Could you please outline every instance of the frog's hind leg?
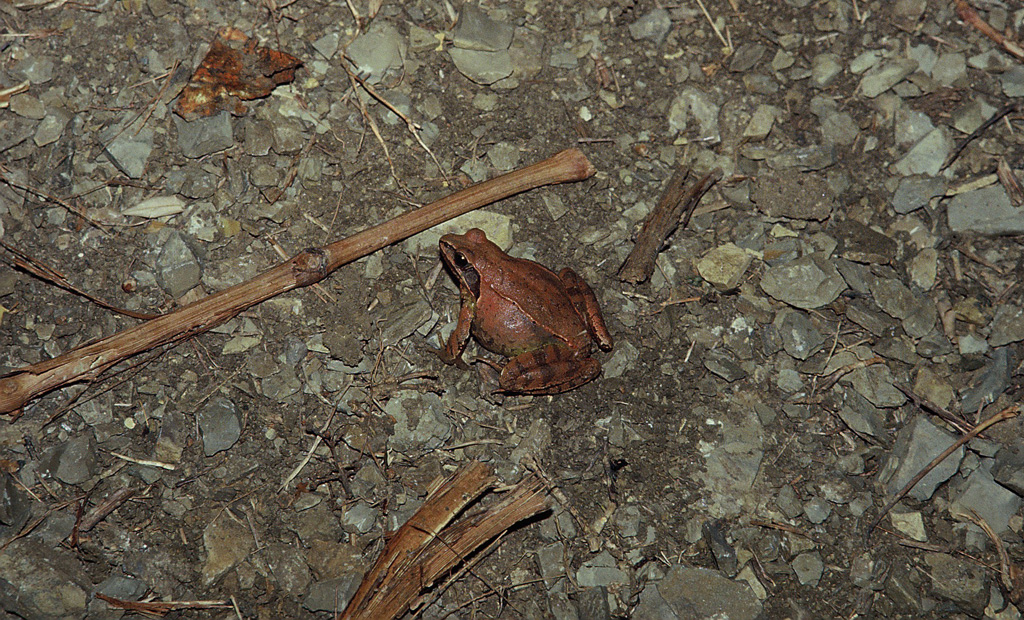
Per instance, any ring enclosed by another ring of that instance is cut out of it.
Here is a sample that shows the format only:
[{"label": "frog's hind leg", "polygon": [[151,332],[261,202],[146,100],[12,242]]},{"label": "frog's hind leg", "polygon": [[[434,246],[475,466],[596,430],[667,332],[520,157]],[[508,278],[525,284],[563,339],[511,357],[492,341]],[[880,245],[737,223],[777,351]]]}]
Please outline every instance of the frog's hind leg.
[{"label": "frog's hind leg", "polygon": [[611,350],[613,346],[613,340],[604,321],[596,296],[590,286],[570,268],[564,268],[558,275],[564,286],[568,296],[579,314],[584,320],[590,334],[602,350],[607,351]]},{"label": "frog's hind leg", "polygon": [[587,357],[577,357],[573,351],[562,345],[552,344],[536,350],[524,353],[512,359],[504,366],[499,377],[499,384],[501,392],[539,395],[560,393],[573,389],[590,381],[600,375],[601,367],[597,360]]}]

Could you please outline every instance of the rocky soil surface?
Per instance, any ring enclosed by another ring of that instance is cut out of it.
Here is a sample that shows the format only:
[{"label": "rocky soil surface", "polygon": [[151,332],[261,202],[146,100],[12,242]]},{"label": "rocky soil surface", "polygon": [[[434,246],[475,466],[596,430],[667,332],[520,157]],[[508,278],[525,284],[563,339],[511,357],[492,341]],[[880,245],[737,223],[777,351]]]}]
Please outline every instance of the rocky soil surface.
[{"label": "rocky soil surface", "polygon": [[[139,323],[15,267],[17,252],[62,274],[69,285],[136,313],[161,313],[252,277],[302,249],[339,239],[469,185],[577,145],[599,171],[591,180],[533,191],[488,207],[446,228],[481,227],[509,253],[579,273],[594,288],[616,343],[596,381],[557,396],[501,396],[486,366],[446,367],[431,350],[453,326],[460,298],[430,231],[346,266],[316,287],[288,292],[178,346],[135,357],[94,383],[49,392],[0,427],[0,618],[118,618],[124,613],[102,599],[181,601],[234,599],[237,609],[173,611],[180,618],[328,618],[343,607],[389,535],[420,507],[431,486],[470,460],[484,460],[509,484],[538,469],[556,489],[552,512],[517,528],[417,612],[424,618],[1020,618],[1023,566],[1024,420],[1004,420],[957,448],[883,515],[883,508],[926,464],[983,421],[1015,404],[1022,392],[1024,209],[1012,179],[1022,177],[1024,64],[957,11],[964,0],[749,0],[460,3],[447,0],[229,3],[222,0],[1,0],[0,10],[0,236],[8,266],[0,267],[0,371],[14,371]],[[174,105],[220,29],[231,26],[303,62],[291,81],[240,107],[186,121]],[[687,226],[672,236],[649,283],[626,285],[616,275],[641,224],[678,168],[724,174]],[[1024,18],[1015,2],[976,2],[977,18],[1013,38]]]}]

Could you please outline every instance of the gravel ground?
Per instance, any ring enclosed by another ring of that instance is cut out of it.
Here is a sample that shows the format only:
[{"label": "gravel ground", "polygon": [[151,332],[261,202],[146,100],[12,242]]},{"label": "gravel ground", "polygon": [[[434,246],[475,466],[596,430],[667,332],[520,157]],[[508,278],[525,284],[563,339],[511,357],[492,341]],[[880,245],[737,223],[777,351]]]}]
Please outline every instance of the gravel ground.
[{"label": "gravel ground", "polygon": [[[1019,124],[1024,69],[1012,43],[1024,15],[1013,3],[975,3],[977,18],[1012,38],[1003,46],[967,20],[967,1],[707,0],[701,3],[482,1],[228,3],[220,0],[102,2],[1,0],[0,93],[0,237],[8,267],[0,267],[0,371],[15,371],[139,323],[16,267],[19,255],[60,273],[70,286],[132,312],[159,314],[252,277],[302,249],[337,240],[469,185],[577,146],[599,171],[590,180],[524,193],[447,225],[453,232],[479,226],[508,253],[579,273],[594,290],[616,344],[610,353],[595,351],[603,376],[554,397],[500,395],[487,365],[447,366],[432,351],[454,325],[460,297],[430,231],[347,265],[317,286],[285,293],[177,346],[134,357],[93,383],[67,387],[36,398],[0,430],[0,618],[122,617],[106,600],[235,600],[238,610],[173,610],[172,618],[326,618],[342,608],[392,532],[414,513],[435,483],[471,460],[484,461],[508,484],[539,471],[554,488],[551,511],[516,528],[416,613],[425,618],[1019,618],[1024,444],[1020,419],[1001,420],[958,447],[884,515],[883,508],[930,461],[983,421],[1013,406],[1022,390],[1024,212],[1015,186],[1024,140]],[[303,62],[292,79],[210,117],[176,112],[179,98],[219,32],[229,26]],[[718,168],[723,177],[661,252],[651,280],[634,286],[616,277],[643,220],[681,167],[698,177]]]}]

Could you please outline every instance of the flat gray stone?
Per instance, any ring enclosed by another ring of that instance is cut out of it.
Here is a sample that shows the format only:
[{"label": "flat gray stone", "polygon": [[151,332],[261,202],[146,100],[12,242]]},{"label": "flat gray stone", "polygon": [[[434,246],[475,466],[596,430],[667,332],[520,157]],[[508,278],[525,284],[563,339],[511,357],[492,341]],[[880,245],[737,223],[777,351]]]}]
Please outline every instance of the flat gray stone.
[{"label": "flat gray stone", "polygon": [[963,607],[962,611],[970,617],[981,617],[989,597],[989,577],[987,569],[972,562],[949,554],[928,552],[923,555],[927,574],[931,579],[932,588],[937,595]]},{"label": "flat gray stone", "polygon": [[945,194],[948,184],[944,178],[916,175],[902,178],[892,199],[892,206],[897,213],[905,214],[928,205],[931,199]]},{"label": "flat gray stone", "polygon": [[842,384],[851,386],[857,392],[875,406],[881,408],[898,407],[906,401],[906,396],[893,386],[894,381],[890,369],[884,364],[875,364],[870,366],[855,369],[840,380]]},{"label": "flat gray stone", "polygon": [[805,312],[788,309],[783,309],[777,314],[773,323],[782,339],[783,347],[790,356],[800,360],[806,360],[818,350],[825,341],[825,337],[815,327]]},{"label": "flat gray stone", "polygon": [[979,468],[971,473],[962,489],[949,506],[949,513],[954,516],[973,513],[982,518],[999,536],[1009,531],[1009,520],[1020,508],[1021,498],[1012,491],[997,483],[991,474],[983,468]]},{"label": "flat gray stone", "polygon": [[952,86],[956,83],[967,79],[966,64],[966,59],[963,53],[955,52],[940,54],[933,67],[931,73],[932,78],[944,86]]},{"label": "flat gray stone", "polygon": [[754,620],[760,617],[762,610],[762,604],[745,582],[731,580],[723,576],[719,572],[708,569],[674,566],[660,582],[655,583],[661,597],[675,613],[677,618],[727,618],[731,620]]},{"label": "flat gray stone", "polygon": [[919,68],[917,61],[910,58],[899,58],[884,63],[880,66],[865,73],[860,82],[859,91],[868,98],[874,98],[893,87]]},{"label": "flat gray stone", "polygon": [[481,8],[471,3],[465,3],[460,10],[458,23],[452,34],[454,46],[462,49],[489,52],[508,50],[511,45],[514,33],[514,27],[510,24],[495,20],[488,16]]},{"label": "flat gray stone", "polygon": [[811,253],[787,263],[771,267],[763,274],[760,285],[763,290],[774,298],[799,308],[807,309],[818,308],[828,304],[835,300],[846,287],[845,282],[833,264],[819,253]]},{"label": "flat gray stone", "polygon": [[781,171],[775,174],[759,175],[750,196],[751,200],[770,217],[784,217],[805,220],[823,221],[831,215],[835,202],[835,196],[823,175],[810,173],[795,173],[791,171]]},{"label": "flat gray stone", "polygon": [[1008,70],[1004,72],[1000,75],[1000,80],[1004,95],[1008,97],[1019,97],[1024,96],[1024,67],[1018,65],[1014,65]]},{"label": "flat gray stone", "polygon": [[131,178],[140,178],[144,175],[146,163],[154,147],[154,132],[150,127],[145,127],[137,133],[130,127],[123,131],[107,145],[105,152],[111,163],[123,173]]},{"label": "flat gray stone", "polygon": [[311,581],[312,576],[302,554],[301,548],[291,543],[278,542],[270,544],[261,549],[261,556],[270,570],[277,587],[291,596],[296,597],[304,594]]},{"label": "flat gray stone", "polygon": [[991,471],[995,481],[1019,495],[1024,495],[1024,446],[1019,445],[1001,447],[995,457],[995,461]]},{"label": "flat gray stone", "polygon": [[778,171],[793,168],[806,172],[822,170],[835,165],[838,160],[837,151],[834,144],[824,143],[800,147],[795,147],[782,151],[768,160],[771,167]]},{"label": "flat gray stone", "polygon": [[178,134],[178,143],[182,156],[193,159],[200,158],[213,153],[227,149],[234,145],[230,115],[228,111],[223,111],[213,116],[201,118],[188,122],[176,115],[172,115]]},{"label": "flat gray stone", "polygon": [[45,117],[46,110],[45,105],[37,98],[28,93],[21,93],[10,98],[9,105],[9,110],[15,114],[24,118],[35,120],[40,120]]},{"label": "flat gray stone", "polygon": [[904,176],[919,174],[933,176],[937,175],[953,145],[944,127],[938,127],[930,132],[912,147],[908,153],[894,165],[895,171]]},{"label": "flat gray stone", "polygon": [[828,501],[822,498],[816,496],[807,501],[803,506],[803,513],[811,523],[817,525],[822,523],[828,519],[832,512],[832,506]]},{"label": "flat gray stone", "polygon": [[[33,139],[37,147],[42,147],[57,141],[61,136],[66,126],[70,119],[68,113],[63,110],[58,109],[52,111],[45,116],[39,124]],[[144,169],[145,158],[142,165]]]},{"label": "flat gray stone", "polygon": [[0,474],[0,536],[8,536],[12,534],[16,534],[27,521],[31,513],[31,502],[29,497],[7,472]]},{"label": "flat gray stone", "polygon": [[231,400],[222,396],[217,396],[210,399],[198,415],[198,422],[203,441],[205,456],[212,456],[233,446],[240,438],[242,427],[241,415],[235,403]]},{"label": "flat gray stone", "polygon": [[[916,415],[906,426],[898,432],[896,442],[885,464],[879,472],[879,480],[884,483],[889,494],[894,494],[899,491],[922,469],[933,459],[948,448],[957,439],[952,434],[940,428],[922,415]],[[941,462],[910,490],[909,495],[920,501],[927,501],[939,485],[947,480],[957,472],[964,455],[964,449],[962,446]]]},{"label": "flat gray stone", "polygon": [[336,612],[345,608],[360,585],[363,576],[358,573],[351,573],[342,577],[315,582],[310,586],[309,591],[303,601],[303,607],[314,612]]},{"label": "flat gray stone", "polygon": [[98,472],[98,458],[96,452],[96,442],[93,433],[89,431],[77,436],[54,448],[47,459],[48,463],[47,469],[57,478],[66,484],[75,485],[83,483],[91,479]]},{"label": "flat gray stone", "polygon": [[254,543],[252,533],[247,527],[224,516],[208,524],[203,531],[203,542],[206,553],[206,560],[202,570],[202,583],[207,587],[213,584],[236,565],[247,557]]},{"label": "flat gray stone", "polygon": [[95,591],[110,597],[125,600],[139,600],[149,589],[144,581],[118,574],[113,574],[95,587]]},{"label": "flat gray stone", "polygon": [[406,50],[406,44],[404,39],[397,29],[389,23],[378,21],[365,33],[357,37],[346,49],[346,55],[354,62],[358,74],[372,84],[380,83],[388,72],[392,70],[398,71],[403,67]]},{"label": "flat gray stone", "polygon": [[993,402],[1008,388],[1013,373],[1009,348],[1002,347],[995,350],[990,361],[986,365],[981,375],[975,378],[975,383],[963,393],[961,408],[964,412],[976,412],[983,406]]},{"label": "flat gray stone", "polygon": [[3,610],[21,618],[37,618],[43,620],[62,618],[86,618],[86,608],[93,583],[81,567],[81,561],[72,553],[59,547],[45,546],[37,539],[29,537],[15,540],[0,552],[0,598],[3,603]]},{"label": "flat gray stone", "polygon": [[564,578],[566,574],[565,553],[565,543],[557,542],[541,547],[536,553],[537,566],[547,588],[550,590],[555,587],[558,582]]},{"label": "flat gray stone", "polygon": [[674,99],[669,109],[668,118],[670,129],[679,132],[686,131],[691,121],[695,121],[698,126],[698,141],[707,144],[716,144],[721,141],[718,116],[720,107],[707,93],[693,86],[688,86]]},{"label": "flat gray stone", "polygon": [[734,290],[741,284],[747,269],[752,261],[752,255],[731,242],[710,250],[694,264],[700,276],[718,290],[724,292]]},{"label": "flat gray stone", "polygon": [[949,202],[947,208],[948,223],[952,233],[973,232],[993,235],[1014,234],[1024,233],[1024,209],[1014,207],[1002,186],[998,184],[954,196]]},{"label": "flat gray stone", "polygon": [[842,146],[848,146],[854,143],[857,139],[860,133],[860,129],[857,123],[849,113],[843,112],[836,112],[825,115],[821,120],[821,128],[822,138],[825,142]]},{"label": "flat gray stone", "polygon": [[177,298],[201,283],[202,275],[202,269],[195,255],[185,242],[180,233],[174,231],[168,236],[156,259],[157,280],[161,287],[172,297]]},{"label": "flat gray stone", "polygon": [[1024,308],[1010,304],[1002,304],[997,307],[993,320],[990,325],[991,332],[988,338],[989,346],[998,347],[1014,342],[1024,340]]},{"label": "flat gray stone", "polygon": [[599,586],[606,587],[613,584],[624,584],[629,583],[629,579],[625,572],[618,568],[615,558],[607,551],[602,552],[584,563],[577,572],[576,578],[579,586],[584,587],[595,587]]},{"label": "flat gray stone", "polygon": [[669,33],[672,24],[670,15],[667,9],[659,7],[647,13],[628,26],[631,37],[635,40],[645,40],[650,41],[656,45],[661,45]]},{"label": "flat gray stone", "polygon": [[875,301],[881,309],[894,318],[901,320],[911,315],[919,301],[919,297],[900,281],[894,278],[876,277],[871,284],[871,291]]},{"label": "flat gray stone", "polygon": [[452,47],[448,51],[457,69],[470,80],[480,85],[489,85],[512,75],[514,68],[511,55],[508,51],[486,51],[470,50]]},{"label": "flat gray stone", "polygon": [[13,68],[15,72],[20,73],[33,84],[40,84],[48,82],[53,78],[55,67],[55,61],[48,56],[32,53],[16,63]]},{"label": "flat gray stone", "polygon": [[838,240],[838,253],[841,257],[858,263],[879,264],[890,264],[897,256],[897,244],[894,239],[858,221],[845,218],[828,231]]},{"label": "flat gray stone", "polygon": [[797,576],[798,580],[802,585],[817,586],[820,579],[823,574],[824,566],[820,553],[815,551],[798,555],[791,563],[793,569]]},{"label": "flat gray stone", "polygon": [[835,79],[842,72],[843,68],[839,56],[833,53],[823,53],[817,55],[812,59],[811,66],[811,79],[812,83],[820,88],[824,88],[830,85]]},{"label": "flat gray stone", "polygon": [[385,413],[392,416],[395,420],[394,434],[390,441],[396,450],[402,452],[410,450],[432,450],[443,446],[452,433],[452,423],[446,415],[448,407],[443,404],[437,394],[426,394],[392,398],[385,407]]}]

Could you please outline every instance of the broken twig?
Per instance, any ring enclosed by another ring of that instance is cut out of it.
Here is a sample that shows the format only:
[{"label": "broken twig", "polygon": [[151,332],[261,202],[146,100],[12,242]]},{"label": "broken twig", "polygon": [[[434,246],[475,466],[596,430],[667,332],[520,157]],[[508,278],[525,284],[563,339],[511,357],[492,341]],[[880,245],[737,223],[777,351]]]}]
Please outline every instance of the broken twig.
[{"label": "broken twig", "polygon": [[967,0],[955,0],[955,4],[958,16],[960,19],[969,24],[998,44],[1007,52],[1015,57],[1019,60],[1024,60],[1024,49],[1015,41],[1009,39],[1004,35],[982,19]]},{"label": "broken twig", "polygon": [[673,175],[658,204],[650,213],[637,237],[636,244],[619,271],[619,280],[633,284],[638,284],[646,280],[653,274],[658,253],[663,247],[668,237],[679,227],[685,227],[694,210],[703,196],[722,176],[722,171],[718,169],[713,170],[688,189],[684,188],[689,175],[688,170],[679,167]]}]

